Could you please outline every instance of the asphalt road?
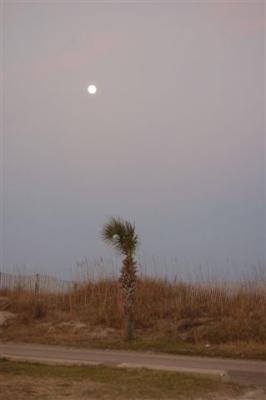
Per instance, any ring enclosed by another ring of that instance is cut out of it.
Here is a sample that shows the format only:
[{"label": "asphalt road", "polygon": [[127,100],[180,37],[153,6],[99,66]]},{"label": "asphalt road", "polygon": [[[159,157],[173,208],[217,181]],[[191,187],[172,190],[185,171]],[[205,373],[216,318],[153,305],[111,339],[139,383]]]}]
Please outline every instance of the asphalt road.
[{"label": "asphalt road", "polygon": [[212,374],[219,375],[226,379],[232,380],[241,383],[254,384],[262,388],[266,391],[266,361],[240,360],[216,358],[199,357],[183,356],[146,352],[120,351],[112,350],[80,349],[68,347],[55,346],[31,344],[22,344],[0,343],[0,356],[12,360],[38,362],[52,364],[75,365],[101,365],[114,366],[122,368],[147,368],[157,370],[163,370],[181,372],[187,372],[201,374]]}]

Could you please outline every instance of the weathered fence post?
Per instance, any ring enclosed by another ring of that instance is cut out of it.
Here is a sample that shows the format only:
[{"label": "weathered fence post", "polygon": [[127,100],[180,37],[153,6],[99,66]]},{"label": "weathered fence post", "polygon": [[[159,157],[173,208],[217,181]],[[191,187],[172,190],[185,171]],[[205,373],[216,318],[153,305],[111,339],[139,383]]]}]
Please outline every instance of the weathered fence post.
[{"label": "weathered fence post", "polygon": [[35,277],[35,288],[34,292],[35,290],[35,295],[38,295],[40,291],[40,278],[39,274],[36,274]]}]

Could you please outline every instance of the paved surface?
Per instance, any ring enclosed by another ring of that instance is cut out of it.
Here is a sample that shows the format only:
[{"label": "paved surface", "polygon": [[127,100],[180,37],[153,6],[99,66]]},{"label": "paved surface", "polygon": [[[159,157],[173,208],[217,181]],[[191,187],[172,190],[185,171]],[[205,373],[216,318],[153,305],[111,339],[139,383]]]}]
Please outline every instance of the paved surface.
[{"label": "paved surface", "polygon": [[214,374],[222,376],[226,379],[230,379],[242,383],[248,383],[258,385],[266,391],[266,362],[262,361],[233,360],[229,359],[170,355],[147,352],[119,351],[112,350],[80,349],[68,347],[29,344],[22,344],[0,343],[0,355],[11,360],[29,361],[53,364],[78,365],[105,365],[128,368],[147,368],[151,369],[204,374]]}]

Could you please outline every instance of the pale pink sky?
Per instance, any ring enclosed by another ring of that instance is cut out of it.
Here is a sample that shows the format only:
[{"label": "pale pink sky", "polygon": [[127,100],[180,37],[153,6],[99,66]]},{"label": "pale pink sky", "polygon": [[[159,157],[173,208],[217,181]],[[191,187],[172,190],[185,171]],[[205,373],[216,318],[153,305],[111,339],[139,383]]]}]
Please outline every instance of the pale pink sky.
[{"label": "pale pink sky", "polygon": [[[104,2],[7,1],[1,3],[1,63],[2,83],[1,112],[2,178],[1,187],[1,268],[8,270],[25,263],[32,270],[59,271],[67,270],[83,257],[96,258],[113,256],[112,250],[105,247],[99,235],[102,225],[109,216],[120,216],[134,220],[141,239],[141,254],[168,259],[178,257],[181,263],[221,265],[232,259],[242,269],[265,261],[265,3],[261,1],[143,2]],[[97,95],[89,98],[86,89],[89,82],[95,82],[98,87]]]}]

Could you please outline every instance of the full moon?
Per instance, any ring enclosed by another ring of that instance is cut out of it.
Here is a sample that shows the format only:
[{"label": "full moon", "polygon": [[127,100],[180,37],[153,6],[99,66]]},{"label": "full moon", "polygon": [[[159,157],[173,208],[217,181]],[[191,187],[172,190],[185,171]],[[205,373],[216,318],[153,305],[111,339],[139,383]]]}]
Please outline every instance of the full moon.
[{"label": "full moon", "polygon": [[91,94],[95,94],[97,90],[97,88],[94,84],[90,84],[88,87],[88,93]]}]

